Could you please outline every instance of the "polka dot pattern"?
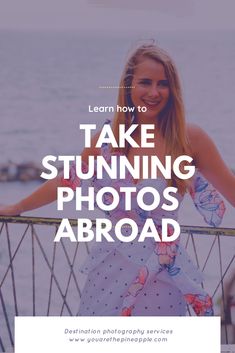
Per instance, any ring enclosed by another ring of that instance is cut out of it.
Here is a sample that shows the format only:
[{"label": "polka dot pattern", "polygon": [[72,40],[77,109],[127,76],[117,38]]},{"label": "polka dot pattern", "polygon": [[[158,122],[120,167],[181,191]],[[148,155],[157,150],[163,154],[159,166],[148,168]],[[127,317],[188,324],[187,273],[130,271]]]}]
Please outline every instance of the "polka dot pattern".
[{"label": "polka dot pattern", "polygon": [[[130,285],[136,277],[139,267],[116,250],[107,256],[105,260],[100,263],[98,267],[89,273],[82,295],[79,313],[82,316],[117,316],[121,314],[123,300]],[[169,277],[163,270],[160,274],[150,276],[144,291],[138,297],[133,310],[133,315],[138,316],[184,316],[186,313],[186,307],[185,302],[181,293],[174,285]]]}]

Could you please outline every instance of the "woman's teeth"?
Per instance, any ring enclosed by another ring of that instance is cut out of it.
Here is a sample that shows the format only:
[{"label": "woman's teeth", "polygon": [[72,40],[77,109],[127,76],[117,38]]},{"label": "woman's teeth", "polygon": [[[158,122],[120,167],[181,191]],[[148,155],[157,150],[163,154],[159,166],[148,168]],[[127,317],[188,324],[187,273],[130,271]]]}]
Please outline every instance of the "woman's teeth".
[{"label": "woman's teeth", "polygon": [[144,103],[150,106],[156,106],[161,102],[157,102],[147,101],[145,99]]}]

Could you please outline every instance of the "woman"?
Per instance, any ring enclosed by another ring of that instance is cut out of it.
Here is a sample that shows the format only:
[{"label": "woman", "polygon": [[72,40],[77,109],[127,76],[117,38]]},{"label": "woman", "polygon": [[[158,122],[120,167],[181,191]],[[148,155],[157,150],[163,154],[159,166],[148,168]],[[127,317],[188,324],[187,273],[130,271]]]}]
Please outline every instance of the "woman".
[{"label": "woman", "polygon": [[[211,298],[196,283],[201,281],[200,273],[196,270],[178,241],[171,243],[156,243],[151,239],[146,239],[144,243],[133,242],[129,243],[117,242],[97,244],[81,270],[89,275],[81,297],[80,315],[152,315],[156,316],[177,315],[186,315],[186,304],[191,304],[197,315],[213,315]],[[93,138],[91,147],[84,150],[82,155],[85,166],[90,155],[103,155],[109,162],[112,155],[126,155],[132,164],[135,156],[157,156],[164,165],[165,155],[170,155],[173,161],[180,155],[192,156],[194,165],[215,188],[235,207],[235,178],[223,161],[214,144],[204,131],[197,126],[185,124],[184,109],[179,78],[174,64],[168,54],[155,45],[142,45],[134,51],[127,63],[120,82],[118,105],[134,107],[134,114],[116,112],[112,127],[114,135],[118,140],[119,125],[124,123],[127,129],[134,123],[138,125],[131,137],[140,145],[140,128],[142,124],[154,124],[154,147],[136,148],[127,143],[124,148],[112,148],[104,143],[101,148],[95,148],[99,133]],[[162,191],[168,184],[178,188],[177,198],[180,203],[185,193],[190,192],[198,209],[210,225],[218,225],[223,215],[224,207],[222,200],[208,182],[197,172],[192,180],[182,180],[172,173],[171,181],[166,181],[161,175],[155,180],[144,180],[142,167],[140,163],[140,180],[135,180],[127,175],[125,181],[109,180],[118,191],[121,186],[136,186],[137,190],[149,184]],[[46,183],[30,196],[16,204],[0,209],[1,215],[15,215],[44,205],[56,199],[57,187],[66,185],[74,189],[79,185],[88,187],[88,181],[78,181],[73,166],[70,172],[70,180],[65,180],[60,176]],[[152,218],[158,227],[164,215],[159,208],[146,214],[135,204],[127,216],[135,219],[140,229],[146,217]],[[122,208],[107,214],[115,223],[125,215]],[[94,178],[92,182],[97,190],[106,185],[108,181]],[[177,219],[177,212],[171,212],[171,218]]]}]

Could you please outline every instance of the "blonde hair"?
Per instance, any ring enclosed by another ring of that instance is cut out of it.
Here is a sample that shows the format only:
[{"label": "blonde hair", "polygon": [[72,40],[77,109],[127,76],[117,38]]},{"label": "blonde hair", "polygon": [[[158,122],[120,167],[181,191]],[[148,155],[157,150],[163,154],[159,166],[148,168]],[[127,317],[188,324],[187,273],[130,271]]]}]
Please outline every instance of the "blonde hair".
[{"label": "blonde hair", "polygon": [[[147,58],[152,59],[162,64],[164,68],[166,77],[169,83],[169,88],[170,92],[169,99],[165,107],[158,117],[158,127],[160,133],[164,139],[166,147],[166,155],[170,155],[173,162],[178,156],[187,154],[189,147],[186,134],[185,113],[179,76],[174,63],[167,53],[155,44],[145,44],[138,47],[130,56],[126,64],[121,78],[117,104],[120,106],[133,106],[131,95],[132,83],[135,70],[140,62]],[[114,117],[113,126],[113,131],[116,138],[119,138],[119,124],[125,124],[126,128],[129,128],[132,122],[132,116],[129,112],[125,113],[121,112],[117,112]],[[178,178],[173,174],[172,180],[169,183],[169,185],[175,185],[181,193],[185,193],[187,189],[188,183],[186,180],[182,180]],[[117,149],[122,153],[126,155],[128,154],[129,145],[128,144],[123,148]]]}]

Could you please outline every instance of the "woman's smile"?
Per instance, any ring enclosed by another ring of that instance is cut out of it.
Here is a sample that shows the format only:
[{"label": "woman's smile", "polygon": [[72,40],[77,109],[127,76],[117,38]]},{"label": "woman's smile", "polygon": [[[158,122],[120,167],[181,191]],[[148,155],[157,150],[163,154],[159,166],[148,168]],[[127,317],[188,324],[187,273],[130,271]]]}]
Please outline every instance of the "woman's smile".
[{"label": "woman's smile", "polygon": [[144,102],[146,106],[154,107],[158,106],[161,102],[161,100],[157,101],[152,101],[148,99],[143,99],[143,103]]}]

